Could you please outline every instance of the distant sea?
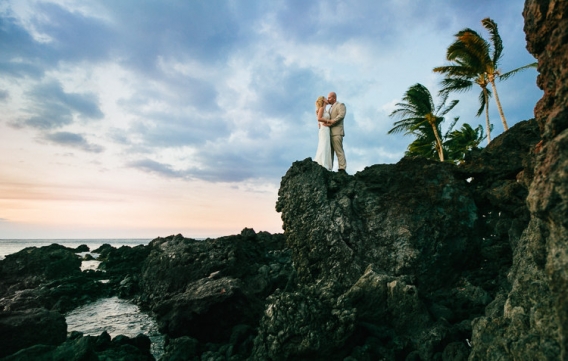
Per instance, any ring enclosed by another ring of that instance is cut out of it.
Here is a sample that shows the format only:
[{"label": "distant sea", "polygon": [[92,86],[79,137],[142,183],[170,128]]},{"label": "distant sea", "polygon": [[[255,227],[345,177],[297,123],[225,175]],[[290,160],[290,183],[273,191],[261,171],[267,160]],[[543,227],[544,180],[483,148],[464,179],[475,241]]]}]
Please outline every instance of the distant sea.
[{"label": "distant sea", "polygon": [[127,246],[132,247],[139,245],[147,245],[152,239],[0,239],[0,260],[5,258],[5,256],[19,251],[28,247],[38,247],[47,246],[55,243],[72,249],[84,244],[88,246],[91,252],[105,243],[115,247]]}]

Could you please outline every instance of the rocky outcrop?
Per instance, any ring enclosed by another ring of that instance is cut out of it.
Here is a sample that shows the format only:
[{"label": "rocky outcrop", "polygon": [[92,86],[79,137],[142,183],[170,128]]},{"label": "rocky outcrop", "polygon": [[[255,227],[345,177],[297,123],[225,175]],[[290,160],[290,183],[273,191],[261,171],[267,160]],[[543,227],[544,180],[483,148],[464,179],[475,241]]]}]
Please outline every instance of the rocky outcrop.
[{"label": "rocky outcrop", "polygon": [[65,318],[57,312],[40,309],[30,309],[23,311],[14,311],[0,312],[0,359],[17,351],[37,344],[48,345],[58,345],[66,340],[67,326],[65,322]]},{"label": "rocky outcrop", "polygon": [[539,75],[537,83],[545,94],[535,107],[535,116],[539,126],[542,142],[535,148],[532,172],[534,176],[529,186],[527,200],[531,220],[514,247],[513,264],[508,274],[511,290],[500,295],[498,307],[488,308],[487,316],[477,319],[473,328],[473,351],[470,360],[502,359],[507,360],[519,359],[564,360],[568,358],[568,263],[568,184],[565,179],[568,165],[568,73],[566,66],[568,54],[568,2],[554,0],[546,1],[526,0],[524,12],[527,48],[538,60]]},{"label": "rocky outcrop", "polygon": [[84,250],[84,246],[79,249],[72,249],[54,244],[52,245],[38,248],[32,247],[8,256],[0,262],[0,311],[10,311],[25,310],[35,308],[43,308],[64,313],[78,306],[97,299],[102,296],[109,294],[108,286],[99,282],[102,277],[101,272],[80,272],[81,260],[76,253]]},{"label": "rocky outcrop", "polygon": [[506,274],[512,263],[512,250],[529,221],[526,204],[527,183],[519,182],[530,159],[530,151],[539,140],[535,120],[518,123],[508,132],[495,140],[492,146],[471,155],[466,167],[407,157],[395,165],[375,165],[351,176],[328,172],[309,159],[294,163],[282,180],[277,207],[282,214],[286,241],[292,253],[296,274],[294,287],[275,293],[269,297],[251,358],[261,360],[304,360],[445,359],[452,360],[467,359],[471,349],[472,320],[484,315],[488,306],[496,306],[510,287]]},{"label": "rocky outcrop", "polygon": [[39,248],[33,247],[27,248],[15,254],[9,255],[0,262],[0,278],[2,281],[0,284],[0,296],[6,295],[22,289],[29,289],[37,287],[40,283],[69,276],[80,274],[80,269],[81,261],[74,253],[71,249],[53,243],[52,245]]},{"label": "rocky outcrop", "polygon": [[[241,234],[202,241],[185,238],[180,235],[155,239],[149,245],[151,252],[142,267],[139,303],[154,314],[161,330],[173,339],[187,337],[198,342],[196,348],[200,355],[204,352],[221,352],[229,355],[250,353],[255,332],[265,306],[265,299],[278,288],[285,289],[292,271],[289,251],[285,249],[283,236],[260,232],[245,228]],[[176,347],[187,348],[187,342],[172,341],[168,353],[177,354]]]},{"label": "rocky outcrop", "polygon": [[93,360],[108,360],[149,361],[156,360],[150,352],[151,341],[147,336],[141,335],[131,338],[121,335],[117,336],[112,339],[108,333],[104,332],[99,336],[85,336],[78,332],[72,332],[66,341],[57,346],[46,344],[38,344],[32,347],[26,348],[3,359],[3,361],[55,360],[78,361]]},{"label": "rocky outcrop", "polygon": [[566,66],[568,59],[568,3],[564,1],[552,1],[540,2],[528,0],[525,6],[527,45],[530,52],[538,59],[540,76],[538,82],[539,87],[544,90],[544,95],[535,108],[535,114],[542,129],[543,148],[537,159],[534,182],[531,186],[528,199],[529,207],[534,218],[542,221],[541,233],[545,245],[546,263],[544,267],[554,306],[550,313],[558,317],[558,333],[554,335],[560,346],[562,359],[568,358],[568,219],[568,186],[566,170],[568,169],[568,70]]}]

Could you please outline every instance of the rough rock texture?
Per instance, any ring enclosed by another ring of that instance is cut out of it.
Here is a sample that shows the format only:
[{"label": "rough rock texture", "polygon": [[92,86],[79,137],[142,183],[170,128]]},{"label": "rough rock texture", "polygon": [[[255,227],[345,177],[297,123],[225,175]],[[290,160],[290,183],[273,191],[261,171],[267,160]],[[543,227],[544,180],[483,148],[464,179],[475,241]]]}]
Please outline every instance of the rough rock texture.
[{"label": "rough rock texture", "polygon": [[67,330],[65,319],[61,314],[43,309],[31,309],[23,311],[0,312],[0,358],[7,356],[21,349],[29,347],[36,344],[51,345],[57,345],[65,341]]},{"label": "rough rock texture", "polygon": [[[139,301],[141,305],[150,309],[156,317],[161,331],[173,338],[188,336],[199,342],[198,349],[199,355],[205,352],[229,355],[250,353],[254,333],[265,306],[265,299],[278,288],[285,289],[292,271],[289,251],[285,249],[283,236],[260,232],[245,228],[241,234],[202,241],[184,238],[180,235],[156,239],[150,243],[151,252],[143,265],[140,285],[142,292]],[[187,348],[188,342],[172,341],[168,355],[179,353],[175,347]],[[207,344],[217,344],[208,349]]]},{"label": "rough rock texture", "polygon": [[527,200],[530,213],[530,222],[514,248],[513,265],[508,275],[512,287],[510,291],[499,298],[499,307],[492,307],[486,316],[475,321],[473,331],[473,350],[470,360],[502,359],[507,360],[521,359],[532,360],[564,360],[568,358],[568,186],[567,178],[568,160],[568,61],[568,2],[552,0],[546,1],[526,0],[524,12],[527,48],[538,60],[539,77],[537,83],[544,92],[544,96],[535,106],[535,116],[541,132],[542,142],[535,150],[533,180],[530,184]]},{"label": "rough rock texture", "polygon": [[150,252],[150,247],[141,245],[134,247],[123,246],[118,249],[106,244],[93,251],[99,254],[98,260],[100,261],[99,270],[103,270],[106,277],[109,281],[107,285],[113,294],[117,295],[123,298],[128,298],[136,295],[139,291],[139,278],[143,264]]},{"label": "rough rock texture", "polygon": [[[506,278],[513,264],[512,255],[521,254],[534,245],[526,244],[531,231],[523,233],[531,221],[525,201],[531,181],[532,151],[540,139],[536,122],[532,120],[518,123],[484,150],[473,152],[465,164],[459,167],[418,158],[404,159],[393,165],[375,165],[351,176],[328,172],[309,159],[294,163],[282,181],[276,209],[282,212],[286,241],[291,250],[296,273],[295,286],[269,297],[251,358],[259,360],[438,360],[464,360],[469,358],[473,324],[479,324],[485,315],[502,316],[507,294],[518,287],[513,278]],[[526,272],[522,264],[515,264],[511,272]]]},{"label": "rough rock texture", "polygon": [[68,248],[53,243],[52,245],[39,248],[33,247],[27,248],[15,254],[9,255],[0,262],[0,296],[7,294],[13,293],[18,290],[37,287],[41,283],[47,281],[80,274],[80,270],[81,260]]},{"label": "rough rock texture", "polygon": [[356,282],[368,265],[391,275],[413,274],[416,278],[415,282],[425,289],[435,288],[453,281],[455,274],[451,271],[456,263],[462,263],[466,252],[471,246],[477,218],[477,210],[465,182],[454,177],[452,165],[420,159],[414,160],[405,159],[394,165],[377,165],[369,167],[353,176],[338,176],[316,165],[309,159],[302,162],[296,162],[283,179],[276,208],[282,215],[287,243],[292,250],[295,267],[301,282],[319,283],[324,282],[344,290]]},{"label": "rough rock texture", "polygon": [[52,245],[38,248],[30,247],[8,256],[4,260],[0,260],[0,311],[9,311],[24,310],[34,308],[44,308],[61,312],[66,312],[78,306],[94,300],[109,293],[107,286],[97,281],[103,277],[100,272],[80,272],[81,260],[75,253],[85,249],[72,249],[54,244]]},{"label": "rough rock texture", "polygon": [[151,341],[147,336],[141,335],[131,338],[121,335],[111,339],[108,333],[104,332],[99,336],[84,336],[78,332],[72,332],[66,341],[58,346],[54,346],[45,344],[39,344],[22,350],[3,359],[3,361],[56,360],[75,361],[93,361],[102,360],[125,361],[151,361],[156,360],[150,352]]},{"label": "rough rock texture", "polygon": [[535,108],[536,119],[542,127],[543,148],[537,159],[535,170],[535,178],[530,190],[528,201],[532,215],[542,221],[543,226],[541,231],[546,247],[546,260],[545,269],[554,305],[553,309],[558,318],[558,333],[555,338],[560,345],[563,359],[568,359],[568,191],[568,69],[566,65],[568,61],[568,3],[564,1],[536,1],[528,0],[525,6],[526,30],[529,51],[538,59],[540,74],[538,84],[544,91],[544,95]]}]

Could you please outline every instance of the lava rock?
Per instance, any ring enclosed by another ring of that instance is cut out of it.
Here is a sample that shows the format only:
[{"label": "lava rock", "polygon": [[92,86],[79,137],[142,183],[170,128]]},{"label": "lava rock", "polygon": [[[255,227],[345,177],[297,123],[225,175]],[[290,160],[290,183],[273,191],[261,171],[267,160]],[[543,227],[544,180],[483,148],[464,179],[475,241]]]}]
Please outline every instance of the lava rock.
[{"label": "lava rock", "polygon": [[43,309],[30,309],[23,311],[8,311],[0,312],[0,358],[14,353],[22,349],[30,347],[36,344],[49,345],[58,345],[64,342],[66,338],[67,328],[64,316],[60,313]]}]

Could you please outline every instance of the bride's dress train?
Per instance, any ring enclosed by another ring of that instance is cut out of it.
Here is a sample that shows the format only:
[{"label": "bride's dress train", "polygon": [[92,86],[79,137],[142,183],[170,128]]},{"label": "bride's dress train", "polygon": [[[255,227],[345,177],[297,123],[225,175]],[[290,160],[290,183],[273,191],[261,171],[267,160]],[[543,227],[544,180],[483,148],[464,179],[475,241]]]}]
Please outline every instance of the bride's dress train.
[{"label": "bride's dress train", "polygon": [[[330,135],[330,128],[326,126],[321,125],[319,130],[318,141],[318,145],[315,158],[314,160],[319,164],[329,170],[331,170],[333,165],[332,162],[331,146]],[[327,119],[331,118],[330,117],[329,113],[324,113],[323,118]]]}]

